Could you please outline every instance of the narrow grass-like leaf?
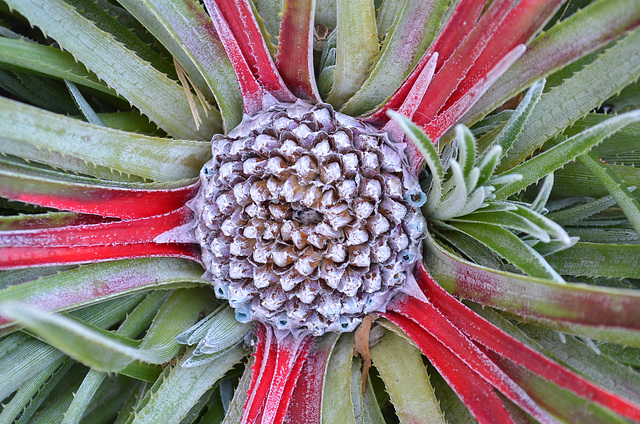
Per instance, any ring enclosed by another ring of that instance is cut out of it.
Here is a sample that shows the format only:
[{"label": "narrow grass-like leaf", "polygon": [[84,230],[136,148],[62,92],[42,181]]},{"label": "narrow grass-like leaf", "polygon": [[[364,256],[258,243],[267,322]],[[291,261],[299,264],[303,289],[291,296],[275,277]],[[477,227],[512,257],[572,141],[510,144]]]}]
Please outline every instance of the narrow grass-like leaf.
[{"label": "narrow grass-like leaf", "polygon": [[475,140],[472,134],[468,128],[462,125],[459,125],[455,127],[456,140],[458,141],[458,155],[457,159],[462,169],[463,175],[466,179],[472,170],[476,157],[476,151]]},{"label": "narrow grass-like leaf", "polygon": [[[195,284],[207,284],[201,277],[203,272],[201,267],[191,261],[165,258],[166,259],[141,259],[130,261],[120,261],[108,262],[82,267],[6,288],[0,291],[0,302],[14,301],[29,305],[44,311],[65,311],[131,293],[156,288],[191,287]],[[10,321],[1,320],[0,328],[10,325]]]},{"label": "narrow grass-like leaf", "polygon": [[598,156],[591,152],[577,158],[579,161],[592,172],[611,194],[635,230],[640,236],[640,205],[638,201],[615,173],[605,164],[600,162]]},{"label": "narrow grass-like leaf", "polygon": [[[537,80],[606,44],[629,28],[633,28],[640,20],[640,11],[636,6],[635,0],[597,0],[555,25],[551,30],[542,33],[528,44],[527,52],[506,71],[487,92],[469,111],[462,120],[465,124],[475,122],[488,114],[493,110]],[[615,82],[622,79],[612,75],[612,68],[605,71],[606,75],[610,75]],[[627,72],[622,69],[615,69],[615,72]],[[608,66],[615,66],[612,62]]]},{"label": "narrow grass-like leaf", "polygon": [[[358,115],[374,109],[384,103],[402,83],[406,77],[418,62],[435,37],[448,2],[441,0],[422,1],[411,0],[402,2],[394,2],[398,5],[393,15],[389,11],[388,3],[395,3],[390,1],[384,2],[382,9],[388,13],[384,16],[394,16],[394,21],[387,35],[385,28],[379,35],[385,35],[381,50],[375,61],[373,68],[363,84],[349,101],[344,105],[343,112],[352,115]],[[378,26],[381,24],[379,15]]]},{"label": "narrow grass-like leaf", "polygon": [[247,333],[252,328],[251,324],[238,322],[235,318],[235,310],[228,305],[212,318],[209,325],[209,329],[204,337],[197,346],[196,352],[206,354],[211,354],[219,352],[232,346],[241,340]]},{"label": "narrow grass-like leaf", "polygon": [[[614,46],[607,50],[594,61],[542,96],[523,130],[500,166],[501,170],[509,169],[520,163],[547,140],[560,132],[628,84],[640,77],[640,58],[635,54],[637,46],[640,42],[640,30],[636,29],[617,42]],[[609,75],[606,79],[601,78],[602,74]]]},{"label": "narrow grass-like leaf", "polygon": [[546,256],[547,261],[560,273],[568,275],[622,278],[640,278],[640,245],[632,244],[585,243],[580,242],[569,249]]},{"label": "narrow grass-like leaf", "polygon": [[478,162],[478,168],[480,169],[480,173],[476,184],[480,186],[484,185],[491,177],[497,166],[502,156],[503,151],[501,146],[493,146],[484,154]]},{"label": "narrow grass-like leaf", "polygon": [[[59,359],[63,358],[64,354],[55,348],[22,332],[17,332],[0,341],[0,370],[4,370],[0,374],[0,400],[5,398],[27,381],[35,376]],[[127,313],[131,311],[140,301],[141,294],[107,301],[97,305],[87,307],[71,313],[75,318],[83,320],[90,324],[103,328],[108,328],[123,320]]]},{"label": "narrow grass-like leaf", "polygon": [[[172,358],[180,347],[173,339],[184,327],[185,323],[196,321],[201,308],[206,308],[211,299],[205,295],[211,292],[194,289],[176,292],[168,299],[156,318],[139,349],[121,342],[124,339],[97,332],[81,324],[77,321],[60,315],[51,315],[27,306],[16,304],[3,304],[0,308],[1,313],[18,321],[52,345],[67,353],[75,359],[88,365],[94,370],[110,372],[119,371],[135,360],[151,363],[163,363]],[[185,308],[185,305],[198,306],[194,309]]]},{"label": "narrow grass-like leaf", "polygon": [[326,101],[339,108],[360,88],[369,73],[378,52],[378,43],[374,4],[372,0],[337,0],[338,32],[336,56],[336,67],[334,71],[334,80],[331,90],[328,95]]},{"label": "narrow grass-like leaf", "polygon": [[535,211],[521,205],[517,205],[517,209],[513,212],[529,220],[540,227],[555,239],[557,239],[569,245],[569,236],[561,226]]},{"label": "narrow grass-like leaf", "polygon": [[75,393],[73,399],[64,415],[64,418],[61,424],[68,424],[79,423],[84,415],[89,404],[94,395],[107,376],[106,373],[90,370],[83,380],[83,382]]},{"label": "narrow grass-like leaf", "polygon": [[547,262],[543,257],[512,233],[498,225],[492,224],[483,224],[461,223],[456,223],[455,228],[476,239],[492,249],[506,260],[514,265],[524,272],[534,277],[549,279],[558,282],[564,281],[560,276]]},{"label": "narrow grass-like leaf", "polygon": [[102,126],[106,126],[100,119],[92,108],[86,100],[80,91],[74,83],[69,81],[65,80],[66,85],[80,111],[88,122],[95,125]]},{"label": "narrow grass-like leaf", "polygon": [[394,111],[389,111],[388,114],[413,143],[422,155],[431,173],[432,182],[427,199],[427,202],[424,207],[427,213],[431,213],[440,202],[442,194],[442,183],[444,179],[444,173],[438,152],[433,145],[426,134],[415,124],[408,118]]},{"label": "narrow grass-like leaf", "polygon": [[612,341],[640,347],[640,318],[634,315],[640,313],[640,294],[633,290],[605,288],[576,283],[566,284],[490,269],[470,263],[438,246],[435,241],[429,237],[426,244],[425,260],[429,270],[438,283],[457,296],[514,313],[525,319],[566,332],[600,340]]},{"label": "narrow grass-like leaf", "polygon": [[[503,176],[517,174],[524,175],[522,180],[497,190],[496,195],[497,199],[503,199],[518,192],[571,161],[580,155],[588,151],[607,137],[629,124],[640,121],[640,111],[633,111],[613,117],[566,140],[546,151],[500,175]],[[543,105],[539,103],[539,108]]]},{"label": "narrow grass-like leaf", "polygon": [[5,405],[0,414],[0,422],[5,423],[13,423],[31,401],[31,400],[46,382],[50,380],[63,363],[64,358],[61,357],[54,361],[46,368],[19,388],[10,401]]},{"label": "narrow grass-like leaf", "polygon": [[164,380],[158,389],[141,410],[137,411],[131,423],[138,424],[153,424],[162,422],[169,423],[179,423],[204,394],[208,390],[237,362],[246,354],[240,346],[230,350],[218,360],[197,368],[186,368],[181,364],[190,356],[188,352],[184,359],[171,369],[170,373]]},{"label": "narrow grass-like leaf", "polygon": [[371,354],[374,364],[385,384],[386,388],[401,424],[411,424],[419,422],[444,423],[444,418],[433,389],[429,383],[429,379],[419,351],[391,332],[387,332],[382,340],[371,348]]},{"label": "narrow grass-like leaf", "polygon": [[[204,10],[200,2],[191,0],[179,0],[170,2],[154,0],[122,0],[121,3],[136,16],[145,22],[154,23],[150,28],[190,74],[203,77],[209,89],[213,94],[222,114],[226,133],[239,123],[242,117],[242,104],[237,79],[230,61],[225,52],[221,42],[214,29],[211,20]],[[206,121],[213,118],[204,118],[206,114],[201,111],[201,115]],[[210,112],[215,116],[216,112]]]},{"label": "narrow grass-like leaf", "polygon": [[160,181],[176,180],[197,176],[201,167],[210,155],[210,144],[205,142],[165,139],[124,132],[94,125],[78,120],[45,111],[7,99],[1,98],[0,106],[0,138],[3,142],[0,148],[2,152],[56,167],[86,174],[93,175],[90,164],[97,165],[129,174]]},{"label": "narrow grass-like leaf", "polygon": [[68,4],[72,6],[85,18],[96,24],[101,30],[112,35],[115,39],[121,43],[128,49],[134,52],[140,58],[150,63],[158,70],[174,79],[176,71],[171,64],[171,60],[159,52],[146,36],[144,40],[137,35],[142,35],[141,31],[135,32],[134,28],[127,25],[132,23],[122,16],[124,11],[119,7],[121,14],[113,14],[115,8],[112,6],[106,6],[95,0],[65,0]]},{"label": "narrow grass-like leaf", "polygon": [[14,67],[18,69],[65,80],[109,94],[117,95],[104,84],[92,73],[74,59],[72,55],[52,46],[47,46],[35,43],[22,39],[13,39],[0,37],[0,49],[1,53],[0,60],[4,67]]},{"label": "narrow grass-like leaf", "polygon": [[530,87],[525,96],[500,132],[491,143],[491,146],[501,146],[503,154],[507,154],[509,150],[520,133],[527,120],[532,113],[543,92],[546,81],[544,78],[537,81]]},{"label": "narrow grass-like leaf", "polygon": [[[181,138],[208,140],[220,126],[218,121],[208,120],[200,129],[196,129],[191,110],[182,89],[174,82],[142,60],[108,34],[99,29],[90,21],[83,17],[74,9],[61,0],[48,0],[44,3],[30,0],[10,0],[6,2],[15,10],[29,18],[31,24],[37,26],[46,34],[52,37],[66,50],[70,52],[101,79],[117,92],[126,98],[146,115],[173,136]],[[41,14],[42,6],[47,8],[46,16]]]},{"label": "narrow grass-like leaf", "polygon": [[544,180],[534,200],[531,204],[531,210],[541,214],[550,196],[553,187],[554,179],[553,173],[550,173]]},{"label": "narrow grass-like leaf", "polygon": [[431,218],[436,219],[443,220],[451,218],[459,214],[463,209],[467,203],[468,195],[461,167],[455,159],[451,164],[450,168],[452,172],[453,189],[446,194],[430,215]]},{"label": "narrow grass-like leaf", "polygon": [[322,422],[326,424],[334,423],[355,424],[354,410],[351,398],[351,364],[352,366],[354,340],[353,333],[344,333],[337,342],[331,354],[327,368],[329,371],[325,377],[322,400]]},{"label": "narrow grass-like leaf", "polygon": [[450,222],[454,227],[456,222],[468,222],[492,224],[507,228],[530,235],[545,243],[550,241],[549,234],[543,229],[526,218],[513,212],[507,211],[483,212],[478,212],[454,218]]}]

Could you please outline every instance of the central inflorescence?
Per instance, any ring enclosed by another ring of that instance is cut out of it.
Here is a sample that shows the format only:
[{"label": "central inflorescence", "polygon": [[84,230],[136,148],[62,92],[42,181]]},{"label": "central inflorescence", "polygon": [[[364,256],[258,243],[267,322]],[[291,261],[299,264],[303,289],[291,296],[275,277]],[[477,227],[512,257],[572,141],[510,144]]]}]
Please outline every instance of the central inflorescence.
[{"label": "central inflorescence", "polygon": [[236,310],[236,318],[241,322],[259,321],[296,334],[353,331],[365,314],[384,310],[392,292],[401,288],[420,255],[420,241],[423,237],[426,223],[418,209],[426,199],[404,153],[404,145],[390,141],[386,134],[349,116],[335,112],[329,104],[312,105],[300,100],[294,104],[277,103],[253,116],[247,116],[239,126],[226,136],[215,136],[212,141],[213,157],[201,171],[201,187],[195,203],[197,222],[195,235],[202,248],[202,260],[219,298],[227,299]]}]

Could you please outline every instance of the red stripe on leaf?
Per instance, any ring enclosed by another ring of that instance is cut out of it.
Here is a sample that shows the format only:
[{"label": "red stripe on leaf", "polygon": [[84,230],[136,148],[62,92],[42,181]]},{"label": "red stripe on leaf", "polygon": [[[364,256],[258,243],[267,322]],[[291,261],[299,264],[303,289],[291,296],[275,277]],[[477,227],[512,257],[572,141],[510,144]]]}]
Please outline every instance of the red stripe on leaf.
[{"label": "red stripe on leaf", "polygon": [[276,65],[283,79],[293,94],[299,97],[318,102],[320,98],[316,84],[313,65],[313,29],[315,11],[314,7],[315,3],[308,0],[285,0],[280,26],[280,35],[276,60]]},{"label": "red stripe on leaf", "polygon": [[329,357],[335,344],[336,338],[330,343],[321,343],[317,342],[312,346],[304,363],[289,405],[286,417],[287,422],[299,424],[316,424],[321,422],[322,400],[322,393],[325,373]]},{"label": "red stripe on leaf", "polygon": [[389,121],[386,113],[388,109],[398,110],[409,94],[424,68],[427,64],[433,54],[437,52],[442,61],[438,64],[435,71],[439,71],[443,64],[463,42],[477,22],[478,18],[486,4],[486,0],[462,0],[457,6],[454,12],[442,31],[427,52],[414,69],[383,107],[365,119],[366,121],[375,125],[381,125]]},{"label": "red stripe on leaf", "polygon": [[289,335],[278,341],[278,354],[274,376],[266,403],[262,420],[262,424],[282,424],[288,409],[296,383],[300,375],[301,370],[307,358],[308,353],[313,340],[311,336],[301,339],[292,335]]},{"label": "red stripe on leaf", "polygon": [[228,24],[217,5],[213,0],[205,0],[205,4],[218,34],[221,40],[239,81],[243,102],[244,113],[253,114],[261,109],[265,92],[261,86],[250,68],[238,42]]},{"label": "red stripe on leaf", "polygon": [[485,78],[487,74],[501,58],[516,46],[527,42],[553,14],[565,0],[522,0],[510,13],[502,23],[500,27],[477,59],[456,91],[447,101],[445,107],[449,107],[458,100],[481,79]]},{"label": "red stripe on leaf", "polygon": [[453,104],[445,110],[441,112],[431,121],[423,125],[423,129],[434,143],[461,118],[498,78],[524,53],[525,49],[524,45],[519,45],[501,59],[496,65],[483,79],[479,81],[459,99]]},{"label": "red stripe on leaf", "polygon": [[446,61],[436,73],[430,86],[432,90],[427,90],[413,119],[418,125],[423,125],[435,118],[448,99],[456,89],[465,79],[468,72],[487,45],[511,9],[512,0],[502,0],[493,2],[464,40],[449,57],[442,57]]},{"label": "red stripe on leaf", "polygon": [[514,422],[491,386],[453,352],[422,328],[404,316],[393,312],[382,314],[402,328],[405,332],[416,344],[451,387],[458,395],[470,411],[479,424],[490,423],[509,423]]},{"label": "red stripe on leaf", "polygon": [[96,224],[10,231],[0,231],[0,246],[23,247],[71,247],[144,243],[153,242],[156,237],[175,228],[188,223],[192,220],[193,212],[186,206],[166,214],[134,220],[100,223]]},{"label": "red stripe on leaf", "polygon": [[[0,196],[5,197],[11,200],[74,212],[126,219],[133,219],[163,214],[183,206],[186,202],[194,197],[199,187],[198,183],[183,187],[171,189],[136,189],[82,184],[63,181],[47,180],[22,175],[22,184],[0,184]],[[6,176],[0,176],[1,181]]]},{"label": "red stripe on leaf", "polygon": [[292,103],[296,99],[287,88],[277,70],[266,45],[255,17],[247,0],[208,0],[204,2],[213,18],[213,9],[218,16],[214,22],[217,30],[221,19],[225,22],[229,32],[225,35],[226,39],[221,36],[225,49],[230,35],[234,39],[240,53],[246,62],[252,75],[256,78],[257,82],[278,100]]},{"label": "red stripe on leaf", "polygon": [[266,400],[274,373],[277,354],[277,344],[271,327],[266,325],[260,325],[261,329],[257,332],[258,342],[256,346],[256,360],[252,369],[252,377],[242,419],[242,424],[251,424],[260,422],[263,413]]},{"label": "red stripe on leaf", "polygon": [[434,281],[424,268],[420,267],[416,277],[421,288],[427,297],[459,328],[472,339],[502,356],[546,379],[574,393],[579,396],[611,409],[617,413],[633,420],[640,421],[640,406],[597,386],[581,376],[565,368],[536,351],[521,343],[475,313],[448,293]]},{"label": "red stripe on leaf", "polygon": [[61,247],[3,247],[0,251],[0,269],[15,269],[35,266],[56,265],[91,263],[114,260],[153,257],[174,257],[199,260],[199,253],[196,247],[192,245],[178,244],[137,243],[132,244],[97,246]]},{"label": "red stripe on leaf", "polygon": [[[554,419],[538,406],[523,389],[519,386],[478,348],[462,331],[455,326],[437,309],[432,304],[424,302],[406,294],[398,294],[389,304],[388,309],[409,318],[427,333],[436,339],[479,375],[525,411],[542,423],[555,423]],[[397,323],[404,329],[405,322]],[[392,315],[388,318],[393,321],[396,317]],[[424,355],[430,356],[428,352],[423,350]]]}]

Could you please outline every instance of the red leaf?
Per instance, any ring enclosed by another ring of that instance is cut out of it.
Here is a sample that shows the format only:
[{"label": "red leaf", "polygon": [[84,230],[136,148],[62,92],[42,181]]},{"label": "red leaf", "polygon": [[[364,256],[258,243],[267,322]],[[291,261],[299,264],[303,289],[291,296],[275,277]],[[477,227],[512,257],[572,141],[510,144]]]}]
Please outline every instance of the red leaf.
[{"label": "red leaf", "polygon": [[333,338],[328,344],[326,336],[324,339],[316,339],[316,343],[311,348],[306,361],[303,366],[290,402],[286,417],[287,422],[299,424],[316,424],[321,421],[322,401],[322,393],[325,373],[329,357],[337,339]]},{"label": "red leaf", "polygon": [[433,54],[437,52],[442,62],[436,66],[436,72],[440,69],[445,60],[449,58],[460,45],[476,23],[477,20],[486,4],[486,0],[461,0],[457,6],[451,17],[437,38],[415,68],[381,109],[375,112],[365,120],[370,123],[380,125],[388,121],[386,111],[390,109],[395,110],[399,109],[412,89],[422,71],[427,64]]},{"label": "red leaf", "polygon": [[273,332],[270,326],[262,324],[258,326],[257,336],[258,340],[256,346],[255,361],[252,370],[252,377],[244,410],[242,421],[243,424],[250,424],[258,422],[261,419],[272,378],[275,370],[275,363],[277,355],[277,346]]},{"label": "red leaf", "polygon": [[[443,345],[480,376],[528,413],[542,423],[554,423],[555,421],[531,399],[527,393],[520,387],[492,361],[436,308],[432,304],[424,302],[406,294],[398,294],[389,304],[388,309],[409,318],[427,333]],[[387,317],[393,321],[398,319],[394,314]],[[401,320],[398,324],[404,329],[405,322]],[[423,350],[424,355],[430,356],[428,352]]]},{"label": "red leaf", "polygon": [[20,174],[20,181],[6,180],[11,179],[11,175],[0,175],[0,196],[17,201],[74,212],[126,219],[132,219],[162,214],[169,212],[182,206],[189,200],[194,197],[199,187],[198,183],[183,187],[171,189],[135,189],[120,187],[92,185],[45,179]]},{"label": "red leaf", "polygon": [[491,70],[502,57],[516,46],[527,42],[537,31],[555,12],[565,0],[522,0],[510,13],[477,59],[456,91],[448,100],[445,108],[450,106],[458,100]]},{"label": "red leaf", "polygon": [[194,245],[176,244],[138,243],[139,244],[130,244],[99,246],[60,247],[3,247],[0,251],[0,269],[10,269],[37,266],[90,263],[113,260],[152,257],[178,257],[199,261],[199,252]]},{"label": "red leaf", "polygon": [[256,78],[257,82],[278,100],[286,102],[294,102],[296,99],[287,88],[277,70],[266,45],[250,6],[247,0],[208,0],[204,2],[211,15],[217,14],[214,24],[220,33],[221,21],[225,22],[229,32],[224,37],[220,34],[225,48],[229,40],[233,38],[239,50],[235,54],[240,53],[246,62],[252,75]]},{"label": "red leaf", "polygon": [[152,243],[156,237],[165,232],[192,221],[193,212],[188,208],[183,207],[166,214],[133,220],[101,223],[96,224],[68,226],[61,227],[4,231],[0,232],[0,246],[21,247],[71,247],[141,243]]},{"label": "red leaf", "polygon": [[221,11],[214,0],[205,0],[205,5],[212,19],[212,21],[221,40],[239,81],[243,102],[244,113],[253,114],[261,109],[265,93],[249,66],[239,43]]},{"label": "red leaf", "polygon": [[470,367],[444,345],[418,325],[400,314],[392,312],[382,314],[401,327],[410,338],[414,341],[429,360],[465,404],[479,424],[490,423],[509,423],[513,422],[502,402],[488,383],[476,373],[476,370]]},{"label": "red leaf", "polygon": [[313,339],[311,336],[300,339],[292,335],[289,335],[278,342],[278,354],[275,374],[267,400],[263,417],[262,424],[282,424],[288,409],[296,383],[300,375],[301,370],[306,361]]},{"label": "red leaf", "polygon": [[276,63],[278,70],[286,84],[296,96],[317,102],[321,100],[316,84],[313,63],[313,18],[315,13],[314,2],[306,0],[285,0],[280,26],[280,33]]},{"label": "red leaf", "polygon": [[464,80],[468,71],[482,52],[509,12],[511,7],[512,0],[501,0],[493,2],[489,8],[482,16],[470,32],[451,55],[443,58],[445,61],[441,68],[437,71],[430,86],[432,90],[427,90],[413,119],[418,125],[423,125],[436,117],[439,111],[454,91]]},{"label": "red leaf", "polygon": [[459,328],[472,339],[484,346],[537,374],[574,393],[579,396],[590,400],[608,408],[625,417],[638,421],[640,420],[640,407],[629,401],[595,385],[583,377],[565,368],[541,354],[518,341],[473,312],[463,304],[450,295],[434,281],[424,268],[420,267],[417,276],[418,282],[427,297],[433,300],[434,304]]},{"label": "red leaf", "polygon": [[483,79],[479,81],[459,99],[449,107],[437,115],[434,119],[423,126],[423,130],[428,134],[434,143],[461,118],[498,78],[524,53],[525,49],[524,45],[519,45],[501,59],[491,71],[487,73]]}]

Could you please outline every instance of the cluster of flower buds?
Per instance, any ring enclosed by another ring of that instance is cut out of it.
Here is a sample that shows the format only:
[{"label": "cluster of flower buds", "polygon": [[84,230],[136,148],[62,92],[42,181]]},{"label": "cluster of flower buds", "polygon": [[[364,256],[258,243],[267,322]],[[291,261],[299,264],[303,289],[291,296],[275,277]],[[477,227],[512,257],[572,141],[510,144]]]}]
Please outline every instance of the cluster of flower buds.
[{"label": "cluster of flower buds", "polygon": [[365,314],[384,310],[393,290],[401,286],[420,255],[420,242],[424,235],[426,222],[418,210],[426,198],[410,168],[402,144],[391,142],[385,134],[344,114],[336,113],[329,104],[312,105],[299,100],[294,104],[277,104],[253,116],[246,116],[241,124],[226,136],[216,136],[213,140],[213,157],[201,171],[201,187],[195,203],[197,222],[195,236],[202,248],[202,260],[218,297],[227,300],[236,310],[236,318],[243,322],[254,320],[271,324],[274,328],[300,334],[320,335],[327,331],[338,332],[353,331]]}]

